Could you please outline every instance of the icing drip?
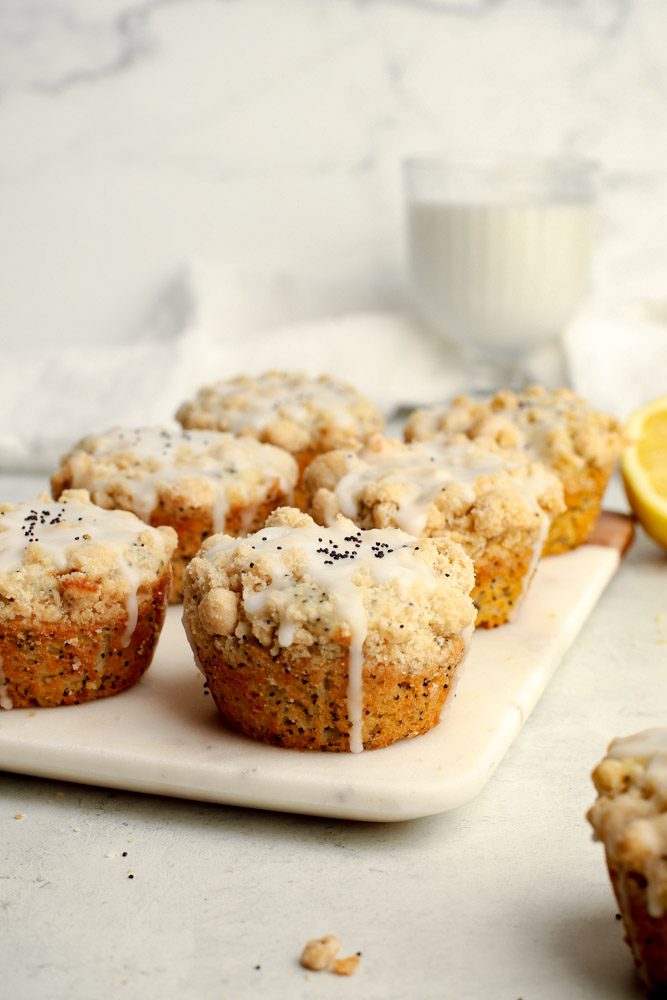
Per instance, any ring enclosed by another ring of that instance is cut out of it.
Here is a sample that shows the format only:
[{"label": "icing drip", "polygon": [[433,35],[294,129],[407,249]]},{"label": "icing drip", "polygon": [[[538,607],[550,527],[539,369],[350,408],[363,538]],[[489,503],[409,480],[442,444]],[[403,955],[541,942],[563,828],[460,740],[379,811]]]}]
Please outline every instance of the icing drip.
[{"label": "icing drip", "polygon": [[130,642],[138,621],[138,591],[141,581],[141,571],[136,567],[131,565],[127,560],[123,560],[123,571],[129,584],[129,590],[126,599],[127,622],[121,638],[121,647],[127,647]]},{"label": "icing drip", "polygon": [[8,694],[8,680],[2,668],[2,659],[0,656],[0,708],[6,710],[10,710],[13,708],[13,704]]},{"label": "icing drip", "polygon": [[[125,552],[134,548],[141,550],[140,534],[149,529],[132,514],[124,511],[103,510],[90,504],[69,500],[65,503],[44,502],[37,500],[0,513],[0,575],[21,572],[33,548],[52,565],[56,572],[64,573],[77,567],[73,559],[77,551],[91,546],[102,545],[115,556],[115,567],[125,583],[127,592],[125,601],[127,620],[122,639],[122,645],[127,646],[136,627],[138,611],[138,590],[144,575],[142,569],[128,560]],[[166,557],[163,537],[156,531],[155,538],[159,539]]]},{"label": "icing drip", "polygon": [[200,673],[206,678],[206,673],[199,657],[187,616],[183,614],[181,621],[192,652],[195,664]]},{"label": "icing drip", "polygon": [[510,610],[508,616],[508,621],[513,621],[516,617],[519,611],[528,591],[539,562],[549,533],[550,521],[546,514],[538,507],[538,525],[539,529],[535,540],[532,547],[530,563],[521,581],[521,589],[519,597]]},{"label": "icing drip", "polygon": [[212,521],[213,533],[219,533],[224,531],[227,513],[229,508],[227,497],[224,491],[220,487],[216,491],[216,496],[212,508]]},{"label": "icing drip", "polygon": [[[286,562],[286,552],[293,548],[305,557],[303,576],[325,592],[336,606],[340,619],[348,625],[350,632],[348,661],[347,710],[350,723],[349,749],[354,753],[362,752],[363,686],[364,642],[368,633],[368,617],[358,576],[366,572],[375,584],[384,587],[396,586],[406,600],[417,584],[432,590],[439,580],[415,550],[415,538],[398,529],[359,530],[349,521],[341,520],[331,527],[301,526],[296,531],[288,526],[271,526],[248,538],[248,544],[257,539],[257,550],[268,563],[271,580],[262,590],[244,592],[243,603],[248,614],[259,613],[269,605],[277,610],[279,618],[278,643],[285,648],[294,641],[295,625],[289,614],[290,590],[294,583],[294,577]],[[218,552],[233,550],[238,540],[224,536],[202,554],[213,560]]]},{"label": "icing drip", "polygon": [[470,651],[475,625],[472,623],[465,627],[460,634],[464,647],[462,656],[457,669],[453,676],[449,677],[449,695],[443,707],[443,712],[452,705],[457,686],[463,674],[463,667]]}]

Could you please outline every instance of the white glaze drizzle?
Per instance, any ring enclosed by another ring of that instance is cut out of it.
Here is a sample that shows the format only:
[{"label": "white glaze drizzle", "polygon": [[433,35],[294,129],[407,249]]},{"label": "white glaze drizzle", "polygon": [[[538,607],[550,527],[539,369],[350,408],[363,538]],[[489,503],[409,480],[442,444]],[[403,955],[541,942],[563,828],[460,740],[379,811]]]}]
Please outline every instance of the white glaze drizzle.
[{"label": "white glaze drizzle", "polygon": [[[159,501],[160,490],[163,485],[186,479],[206,480],[213,492],[212,517],[214,534],[223,531],[229,507],[229,491],[232,486],[237,490],[242,489],[245,482],[249,493],[259,490],[261,501],[276,479],[287,501],[291,500],[291,493],[297,477],[297,470],[290,456],[279,450],[250,438],[239,438],[215,431],[174,429],[153,427],[134,429],[114,428],[101,436],[84,439],[82,449],[70,457],[74,488],[85,488],[98,494],[109,490],[116,484],[121,484],[139,516],[147,522]],[[257,505],[248,504],[250,522]]]},{"label": "white glaze drizzle", "polygon": [[302,426],[308,425],[315,417],[339,427],[346,426],[356,421],[350,407],[359,403],[359,397],[349,386],[327,377],[312,379],[305,376],[279,373],[265,373],[248,382],[239,380],[216,383],[202,391],[214,398],[216,407],[225,410],[225,428],[235,434],[249,428],[258,432],[278,418],[284,418]]},{"label": "white glaze drizzle", "polygon": [[443,489],[454,482],[464,487],[467,502],[473,504],[475,497],[474,483],[482,476],[501,472],[511,466],[500,453],[468,448],[417,442],[398,450],[384,450],[366,449],[359,453],[351,453],[348,457],[349,472],[339,480],[334,489],[341,510],[348,517],[355,518],[359,513],[361,496],[366,484],[398,485],[404,489],[404,495],[395,513],[397,524],[403,530],[417,536],[425,529],[429,508]]},{"label": "white glaze drizzle", "polygon": [[2,658],[0,655],[0,708],[6,710],[11,710],[13,707],[13,703],[8,694],[8,680],[3,670]]},{"label": "white glaze drizzle", "polygon": [[617,759],[625,759],[630,758],[640,760],[645,766],[647,780],[652,788],[664,799],[667,809],[667,729],[659,727],[645,730],[627,737],[618,738],[611,743],[608,752],[608,756]]},{"label": "white glaze drizzle", "polygon": [[508,621],[513,621],[516,617],[526,596],[541,557],[549,533],[550,519],[540,508],[538,518],[538,532],[532,547],[529,565],[521,580],[521,590],[519,596],[514,602],[508,613]]},{"label": "white glaze drizzle", "polygon": [[[453,482],[462,490],[466,502],[472,505],[476,499],[475,482],[482,477],[524,467],[500,453],[473,446],[442,445],[430,442],[412,442],[401,450],[388,451],[369,449],[348,456],[349,472],[339,480],[334,489],[340,508],[345,515],[353,519],[359,516],[361,498],[366,484],[398,484],[404,492],[394,516],[399,527],[414,535],[420,535],[425,531],[429,510],[439,493]],[[522,593],[510,612],[509,619],[515,616],[519,609],[537,565],[549,530],[550,519],[537,500],[548,484],[548,474],[534,468],[511,478],[513,488],[534,509],[539,529],[532,549],[530,565],[522,581]]]},{"label": "white glaze drizzle", "polygon": [[[279,613],[278,643],[282,646],[290,646],[294,638],[295,626],[289,615],[290,588],[294,585],[294,578],[285,561],[285,554],[291,547],[306,553],[305,576],[324,590],[337,607],[341,620],[347,622],[351,631],[348,667],[347,710],[350,723],[349,750],[355,754],[363,750],[362,728],[363,710],[363,646],[368,630],[368,618],[363,599],[363,591],[355,582],[355,575],[361,569],[366,570],[375,584],[385,588],[394,583],[407,598],[418,580],[430,591],[438,584],[438,577],[415,551],[416,538],[398,529],[377,529],[362,531],[348,521],[342,520],[330,527],[302,526],[295,530],[287,526],[268,527],[245,540],[250,544],[257,540],[257,551],[270,560],[271,583],[261,590],[244,594],[243,604],[248,615],[261,612],[271,597]],[[219,552],[232,550],[239,542],[223,535],[218,542],[203,553],[210,560]]]},{"label": "white glaze drizzle", "polygon": [[[552,454],[554,435],[568,426],[568,422],[573,419],[578,425],[585,413],[580,399],[567,397],[557,391],[540,396],[519,396],[516,407],[504,406],[492,407],[493,396],[485,401],[488,409],[478,413],[474,412],[474,429],[473,439],[478,437],[498,439],[508,435],[513,450],[523,453],[533,460],[544,461],[548,464]],[[464,409],[437,404],[419,411],[424,431],[429,437],[458,432],[469,433],[470,427],[466,421]],[[571,458],[577,458],[573,451]]]},{"label": "white glaze drizzle", "polygon": [[[138,590],[145,572],[128,561],[124,550],[138,544],[139,536],[147,530],[151,531],[130,512],[106,509],[72,500],[65,502],[47,502],[37,500],[23,504],[0,514],[0,574],[18,573],[24,565],[26,555],[33,546],[38,547],[42,556],[51,562],[56,571],[62,573],[74,568],[71,557],[76,548],[99,544],[114,553],[116,567],[128,587],[125,602],[127,618],[121,642],[126,648],[136,627],[138,614]],[[166,557],[164,542],[160,533],[155,531],[154,536]]]},{"label": "white glaze drizzle", "polygon": [[448,696],[443,706],[442,712],[452,706],[458,684],[463,674],[463,668],[469,654],[475,627],[473,622],[462,630],[459,636],[463,642],[463,653],[454,674],[449,677],[449,691]]},{"label": "white glaze drizzle", "polygon": [[197,647],[186,614],[184,613],[181,618],[182,624],[189,644],[192,651],[195,664],[200,673],[206,678],[206,673],[197,651]]},{"label": "white glaze drizzle", "polygon": [[612,815],[616,818],[608,828],[612,837],[619,838],[630,828],[633,842],[642,852],[644,874],[647,881],[646,887],[647,909],[652,916],[659,917],[665,912],[663,903],[667,876],[665,861],[667,857],[667,728],[653,728],[625,737],[613,740],[606,755],[614,760],[637,760],[644,770],[634,776],[627,791],[613,802],[618,811]]}]

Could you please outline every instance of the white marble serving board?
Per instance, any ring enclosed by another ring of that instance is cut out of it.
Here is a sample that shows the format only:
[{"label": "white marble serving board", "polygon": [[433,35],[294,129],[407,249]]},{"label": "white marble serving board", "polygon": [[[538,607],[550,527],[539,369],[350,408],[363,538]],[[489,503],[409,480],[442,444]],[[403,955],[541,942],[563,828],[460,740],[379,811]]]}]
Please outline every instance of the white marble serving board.
[{"label": "white marble serving board", "polygon": [[265,745],[233,733],[224,726],[198,672],[181,626],[181,608],[170,608],[152,667],[134,688],[118,696],[77,706],[49,709],[15,709],[0,713],[0,769],[27,774],[138,791],[258,808],[371,821],[404,820],[449,810],[475,797],[492,775],[621,561],[618,547],[587,545],[567,554],[542,560],[526,600],[515,622],[492,631],[477,631],[456,694],[438,726],[428,734],[384,749],[354,755],[291,751]]}]

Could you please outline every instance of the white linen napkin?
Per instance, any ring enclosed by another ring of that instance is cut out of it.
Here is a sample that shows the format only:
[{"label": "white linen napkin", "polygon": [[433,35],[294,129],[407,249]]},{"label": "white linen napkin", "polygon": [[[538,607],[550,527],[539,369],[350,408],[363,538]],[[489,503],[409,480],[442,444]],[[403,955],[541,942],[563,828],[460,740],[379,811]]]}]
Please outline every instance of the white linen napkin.
[{"label": "white linen napkin", "polygon": [[[273,368],[300,370],[312,375],[327,373],[351,382],[389,417],[397,408],[424,405],[451,397],[469,387],[471,372],[460,356],[404,312],[385,310],[335,314],[345,297],[340,287],[322,277],[241,271],[213,263],[200,262],[190,265],[167,290],[147,328],[130,342],[15,349],[0,363],[0,470],[53,470],[64,453],[85,434],[104,431],[114,425],[137,426],[171,422],[178,405],[203,384],[242,373],[255,374]],[[666,391],[664,377],[667,373],[667,312],[654,309],[609,316],[584,316],[569,332],[566,345],[573,386],[595,405],[623,417],[636,405]]]},{"label": "white linen napkin", "polygon": [[646,402],[667,394],[667,300],[652,299],[644,301],[610,304],[583,315],[569,327],[565,337],[570,383],[575,390],[597,408],[623,419]]},{"label": "white linen napkin", "polygon": [[0,470],[53,470],[62,455],[85,434],[103,431],[114,425],[137,426],[171,422],[178,405],[204,384],[241,373],[256,374],[272,368],[301,370],[311,375],[330,374],[351,382],[388,414],[399,403],[415,404],[445,397],[465,386],[465,377],[448,349],[404,313],[371,311],[314,319],[331,309],[340,290],[324,279],[276,274],[251,274],[205,263],[191,264],[166,292],[146,329],[131,341],[112,344],[66,345],[17,348],[6,354],[0,367]]}]

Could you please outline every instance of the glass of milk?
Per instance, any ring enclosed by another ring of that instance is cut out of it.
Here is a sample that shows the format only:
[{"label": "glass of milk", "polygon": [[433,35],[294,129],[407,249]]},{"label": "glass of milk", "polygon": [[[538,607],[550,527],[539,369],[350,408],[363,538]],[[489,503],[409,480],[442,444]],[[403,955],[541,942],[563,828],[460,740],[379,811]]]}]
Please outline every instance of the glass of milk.
[{"label": "glass of milk", "polygon": [[416,159],[405,162],[410,280],[415,309],[424,322],[449,341],[459,346],[472,364],[479,391],[519,387],[526,382],[525,365],[528,355],[549,342],[558,343],[562,332],[579,307],[588,289],[593,242],[595,165],[590,161],[577,159],[495,158],[482,159]]}]

